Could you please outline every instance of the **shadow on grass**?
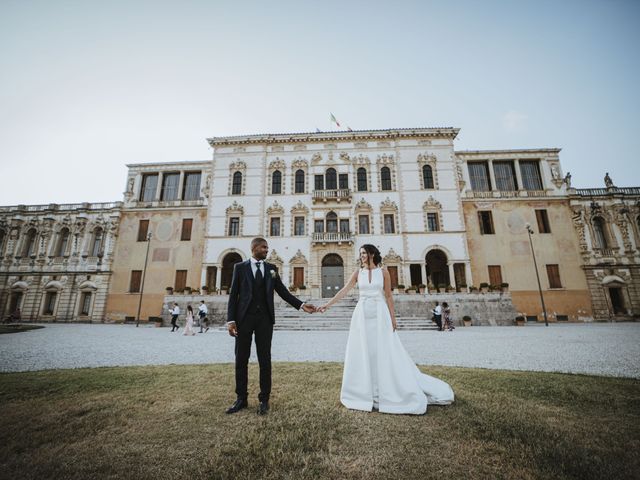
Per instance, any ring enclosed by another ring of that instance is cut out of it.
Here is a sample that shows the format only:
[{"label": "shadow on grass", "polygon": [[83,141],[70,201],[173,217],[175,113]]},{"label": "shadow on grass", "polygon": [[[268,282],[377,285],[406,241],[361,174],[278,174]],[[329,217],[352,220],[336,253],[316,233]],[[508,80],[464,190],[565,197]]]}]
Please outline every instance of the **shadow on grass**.
[{"label": "shadow on grass", "polygon": [[403,478],[635,478],[640,467],[636,454],[640,437],[640,384],[636,380],[576,375],[432,367],[422,369],[450,383],[456,393],[456,403],[447,407],[432,406],[424,416],[394,415],[348,411],[339,402],[342,365],[334,363],[275,363],[271,413],[265,417],[256,416],[258,375],[257,366],[250,366],[250,387],[254,389],[249,408],[235,415],[224,415],[225,408],[234,400],[233,365],[106,368],[0,374],[0,399],[4,408],[0,421],[0,462],[4,478],[301,478],[370,479]]}]

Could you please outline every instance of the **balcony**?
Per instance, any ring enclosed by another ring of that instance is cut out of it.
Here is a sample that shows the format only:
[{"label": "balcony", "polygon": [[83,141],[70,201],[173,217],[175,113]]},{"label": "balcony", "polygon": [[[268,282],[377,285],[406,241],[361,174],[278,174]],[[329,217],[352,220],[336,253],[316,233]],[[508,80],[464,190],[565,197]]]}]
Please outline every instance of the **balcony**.
[{"label": "balcony", "polygon": [[510,191],[502,190],[480,191],[466,190],[466,198],[492,199],[501,198],[520,198],[543,197],[549,196],[549,192],[545,190],[524,190]]},{"label": "balcony", "polygon": [[614,257],[616,254],[618,249],[616,248],[593,248],[594,252],[598,255],[604,257]]},{"label": "balcony", "polygon": [[342,201],[351,202],[352,197],[352,193],[350,189],[339,189],[335,190],[314,190],[312,198],[313,203],[320,201],[326,203],[330,201],[336,201],[338,204]]},{"label": "balcony", "polygon": [[335,243],[339,245],[346,243],[352,245],[354,240],[352,232],[318,232],[313,234],[312,241],[312,245],[325,245],[328,243]]}]

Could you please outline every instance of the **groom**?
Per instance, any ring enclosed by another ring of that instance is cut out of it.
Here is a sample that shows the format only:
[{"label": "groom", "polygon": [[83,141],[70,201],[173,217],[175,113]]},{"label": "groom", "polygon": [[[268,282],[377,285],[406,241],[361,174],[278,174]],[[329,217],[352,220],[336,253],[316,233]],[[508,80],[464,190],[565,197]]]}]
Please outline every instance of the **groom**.
[{"label": "groom", "polygon": [[269,409],[269,400],[271,389],[271,342],[275,320],[273,296],[275,290],[281,298],[297,309],[301,309],[310,314],[317,310],[313,305],[304,303],[290,293],[283,284],[274,266],[265,262],[268,251],[268,245],[266,239],[257,237],[251,241],[252,258],[234,266],[228,304],[227,325],[229,334],[235,338],[235,370],[237,399],[233,405],[226,410],[226,414],[233,414],[247,407],[248,387],[248,362],[250,355],[252,339],[254,333],[260,372],[260,388],[258,414],[265,415]]}]

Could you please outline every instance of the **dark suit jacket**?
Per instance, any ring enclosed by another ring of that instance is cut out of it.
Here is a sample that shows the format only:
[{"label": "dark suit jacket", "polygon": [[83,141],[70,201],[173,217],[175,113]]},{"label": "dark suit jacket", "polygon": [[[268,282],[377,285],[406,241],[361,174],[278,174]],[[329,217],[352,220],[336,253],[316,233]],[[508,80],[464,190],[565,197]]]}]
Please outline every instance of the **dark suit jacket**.
[{"label": "dark suit jacket", "polygon": [[[251,266],[251,261],[247,260],[234,266],[232,280],[229,294],[227,318],[228,322],[235,322],[239,326],[245,317],[252,300],[254,277]],[[296,309],[300,309],[303,302],[291,294],[282,282],[273,265],[263,261],[264,265],[264,277],[269,316],[272,324],[275,324],[275,320],[273,294],[275,290],[280,297]],[[275,272],[274,276],[271,272]]]}]

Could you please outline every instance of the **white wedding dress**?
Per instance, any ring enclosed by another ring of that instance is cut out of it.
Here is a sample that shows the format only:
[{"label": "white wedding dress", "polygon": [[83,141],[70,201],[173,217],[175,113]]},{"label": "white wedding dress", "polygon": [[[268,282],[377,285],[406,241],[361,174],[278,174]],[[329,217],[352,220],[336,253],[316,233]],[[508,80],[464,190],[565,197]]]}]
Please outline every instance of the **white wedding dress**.
[{"label": "white wedding dress", "polygon": [[369,411],[376,407],[382,413],[404,414],[425,414],[428,404],[446,405],[454,402],[454,393],[447,383],[431,376],[421,373],[403,346],[397,334],[393,329],[390,314],[383,291],[383,274],[380,268],[371,270],[371,281],[369,281],[369,270],[361,269],[358,276],[359,300],[353,312],[346,349],[341,394],[341,403],[349,409]]}]

